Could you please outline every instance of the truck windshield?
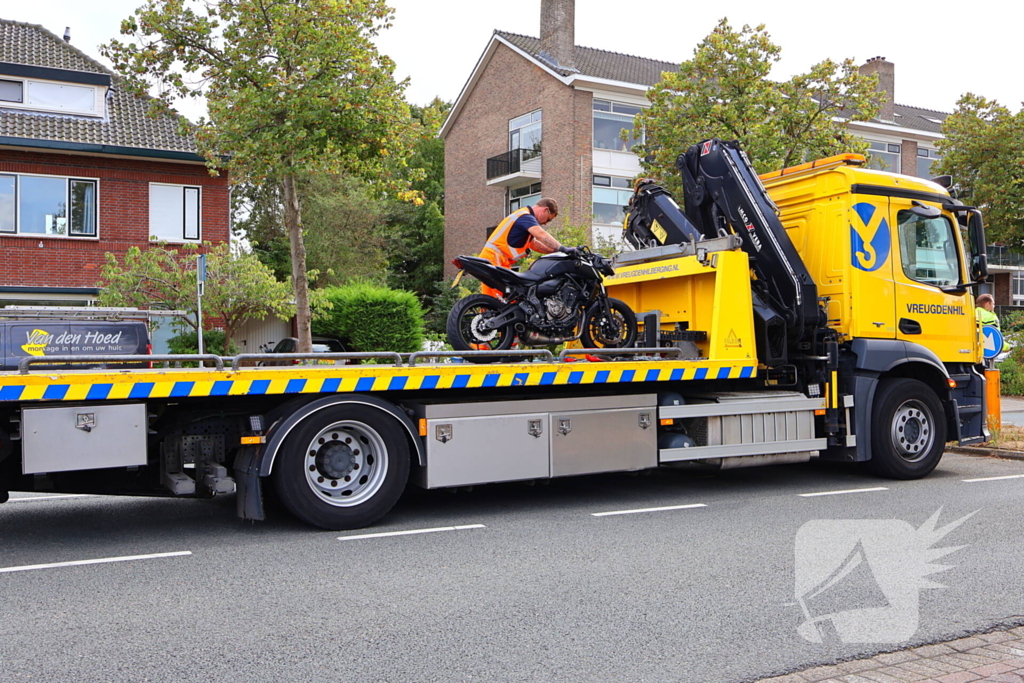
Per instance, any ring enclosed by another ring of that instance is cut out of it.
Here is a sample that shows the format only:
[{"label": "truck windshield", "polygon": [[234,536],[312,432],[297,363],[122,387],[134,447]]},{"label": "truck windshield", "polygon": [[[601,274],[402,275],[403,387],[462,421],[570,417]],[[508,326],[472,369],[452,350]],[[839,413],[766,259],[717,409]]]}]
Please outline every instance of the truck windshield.
[{"label": "truck windshield", "polygon": [[951,222],[944,216],[929,218],[922,217],[908,210],[898,211],[897,219],[902,265],[904,272],[910,279],[927,284],[942,287],[960,284],[960,268],[955,236]]}]

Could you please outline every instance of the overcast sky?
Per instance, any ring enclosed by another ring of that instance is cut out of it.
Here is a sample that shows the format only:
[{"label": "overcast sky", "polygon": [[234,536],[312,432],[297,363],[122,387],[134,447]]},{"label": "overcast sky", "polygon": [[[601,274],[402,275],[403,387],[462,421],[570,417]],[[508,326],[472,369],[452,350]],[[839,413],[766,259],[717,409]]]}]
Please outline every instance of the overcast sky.
[{"label": "overcast sky", "polygon": [[[1024,4],[1018,0],[958,2],[950,1],[833,3],[774,0],[716,0],[701,2],[678,0],[576,0],[576,44],[678,63],[691,57],[696,44],[712,30],[719,18],[727,17],[734,27],[764,23],[773,40],[782,47],[782,58],[772,75],[781,79],[806,70],[818,60],[852,58],[859,63],[881,55],[896,65],[895,98],[898,103],[951,113],[960,94],[973,91],[1019,111],[1024,95],[1021,27],[1024,22]],[[411,103],[425,104],[435,96],[455,100],[495,29],[538,36],[540,0],[389,0],[396,13],[394,24],[379,40],[380,50],[395,59],[398,77],[411,79],[406,96]],[[0,17],[41,24],[59,36],[70,25],[73,45],[99,59],[98,45],[119,35],[119,23],[141,4],[140,0],[104,0],[100,2],[53,0],[19,3],[9,0],[0,10]],[[191,117],[196,111],[183,108]]]}]

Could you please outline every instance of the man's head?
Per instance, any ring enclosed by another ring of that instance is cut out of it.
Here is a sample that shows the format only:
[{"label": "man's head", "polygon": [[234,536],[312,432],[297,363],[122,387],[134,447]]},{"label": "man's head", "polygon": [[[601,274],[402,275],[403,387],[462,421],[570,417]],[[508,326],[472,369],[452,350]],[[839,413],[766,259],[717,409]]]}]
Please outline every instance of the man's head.
[{"label": "man's head", "polygon": [[541,198],[533,207],[534,216],[541,225],[545,225],[558,216],[558,206],[555,200],[548,198]]},{"label": "man's head", "polygon": [[976,299],[976,304],[981,307],[985,308],[987,310],[992,311],[994,308],[994,297],[988,293],[984,293],[979,295]]}]

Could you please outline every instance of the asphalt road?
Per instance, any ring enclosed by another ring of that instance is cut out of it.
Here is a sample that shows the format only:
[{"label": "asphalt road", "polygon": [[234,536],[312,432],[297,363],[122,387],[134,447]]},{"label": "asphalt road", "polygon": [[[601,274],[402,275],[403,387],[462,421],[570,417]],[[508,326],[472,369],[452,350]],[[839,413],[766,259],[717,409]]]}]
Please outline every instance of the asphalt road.
[{"label": "asphalt road", "polygon": [[[847,467],[812,464],[708,473],[668,469],[646,476],[603,475],[559,480],[543,486],[496,485],[459,493],[412,491],[384,522],[369,530],[340,533],[313,530],[284,517],[253,525],[233,518],[234,502],[86,497],[35,500],[23,493],[0,510],[0,681],[140,682],[373,681],[736,682],[958,635],[1023,618],[1024,462],[947,455],[934,475],[918,482],[884,482]],[[806,616],[795,595],[795,579],[828,539],[809,544],[801,528],[842,536],[850,522],[855,529],[882,529],[882,554],[866,533],[867,561],[806,605],[817,615],[878,605],[878,585],[896,576],[910,602],[897,618],[912,621],[909,634],[894,643],[852,643],[848,637],[824,629],[821,643],[808,642],[796,631]],[[929,546],[964,548],[934,560],[952,568],[930,577],[947,587],[917,591],[915,563]],[[940,509],[939,527],[974,513],[942,540],[931,538],[915,550],[930,517]],[[383,537],[375,534],[438,528],[451,530]],[[37,566],[109,558],[121,561],[67,566]]]}]

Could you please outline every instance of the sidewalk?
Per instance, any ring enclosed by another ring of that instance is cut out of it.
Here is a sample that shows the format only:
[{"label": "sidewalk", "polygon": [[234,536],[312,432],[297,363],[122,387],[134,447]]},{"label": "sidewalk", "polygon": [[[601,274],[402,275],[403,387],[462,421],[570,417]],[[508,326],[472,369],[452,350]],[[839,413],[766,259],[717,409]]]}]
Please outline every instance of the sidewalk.
[{"label": "sidewalk", "polygon": [[995,631],[938,644],[927,645],[892,653],[815,668],[768,679],[759,679],[758,683],[1024,683],[1024,626],[1012,629]]}]

